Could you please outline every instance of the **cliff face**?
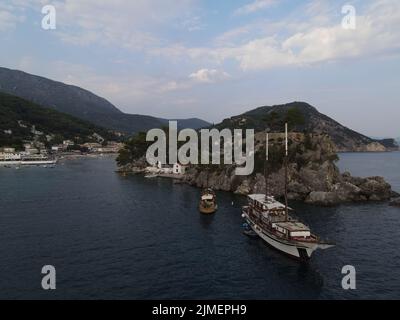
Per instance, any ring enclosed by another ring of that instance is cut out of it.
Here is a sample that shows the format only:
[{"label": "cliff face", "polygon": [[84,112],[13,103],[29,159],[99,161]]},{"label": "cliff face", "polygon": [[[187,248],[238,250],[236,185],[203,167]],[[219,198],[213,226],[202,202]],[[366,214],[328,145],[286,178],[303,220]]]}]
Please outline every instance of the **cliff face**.
[{"label": "cliff face", "polygon": [[[337,151],[366,151],[373,152],[389,150],[394,143],[391,139],[386,139],[383,144],[349,129],[330,118],[320,113],[313,107],[307,104],[298,102],[285,105],[259,108],[238,116],[227,119],[213,127],[220,129],[254,129],[256,133],[255,142],[255,169],[253,174],[249,176],[235,176],[235,166],[231,165],[207,166],[193,165],[188,168],[183,181],[189,184],[199,187],[211,187],[217,190],[229,191],[245,195],[252,193],[265,193],[266,185],[264,171],[265,165],[265,130],[270,131],[270,158],[267,165],[269,193],[280,198],[284,193],[285,179],[283,166],[284,144],[284,134],[281,133],[285,123],[289,125],[289,129],[288,186],[288,198],[295,200],[300,200],[310,203],[324,205],[333,205],[344,202],[357,201],[383,201],[395,196],[390,187],[381,177],[355,178],[348,173],[341,174],[335,164],[338,159]],[[125,149],[127,158],[141,159],[130,163],[120,169],[124,172],[141,172],[146,165],[145,159],[135,156],[137,147]],[[139,141],[138,146],[144,144]],[[145,152],[139,152],[140,156]]]},{"label": "cliff face", "polygon": [[[334,205],[345,202],[364,201],[383,201],[388,200],[394,195],[389,184],[381,177],[355,178],[348,173],[341,174],[335,164],[337,158],[334,144],[327,135],[314,134],[309,136],[299,133],[291,133],[289,153],[294,155],[289,159],[288,174],[289,178],[288,191],[288,197],[292,200],[299,200],[318,205]],[[266,193],[266,182],[263,172],[258,172],[248,177],[235,176],[233,166],[226,166],[213,170],[205,170],[200,166],[193,166],[188,169],[184,182],[199,187],[211,187],[217,190],[230,191],[244,195],[252,193]],[[270,193],[281,198],[284,194],[284,168],[281,166],[274,169],[270,168],[268,177]],[[274,134],[271,139],[272,144],[281,144],[283,134]],[[261,150],[265,141],[259,133],[257,147]]]}]

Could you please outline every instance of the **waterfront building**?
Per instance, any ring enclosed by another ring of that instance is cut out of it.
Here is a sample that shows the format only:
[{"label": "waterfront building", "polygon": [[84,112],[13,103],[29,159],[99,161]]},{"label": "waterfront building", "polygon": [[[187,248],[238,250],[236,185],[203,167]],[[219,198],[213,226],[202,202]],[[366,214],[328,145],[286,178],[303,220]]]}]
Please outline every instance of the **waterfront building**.
[{"label": "waterfront building", "polygon": [[181,175],[185,174],[186,168],[188,166],[184,165],[183,165],[179,163],[175,163],[173,166],[173,174]]}]

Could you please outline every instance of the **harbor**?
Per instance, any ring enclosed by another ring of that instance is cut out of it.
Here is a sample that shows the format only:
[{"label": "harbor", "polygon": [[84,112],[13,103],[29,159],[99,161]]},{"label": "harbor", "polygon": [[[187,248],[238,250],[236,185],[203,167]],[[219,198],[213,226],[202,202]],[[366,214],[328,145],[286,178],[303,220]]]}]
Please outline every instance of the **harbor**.
[{"label": "harbor", "polygon": [[47,149],[44,145],[35,143],[26,143],[24,146],[24,151],[18,150],[12,147],[6,147],[0,148],[0,167],[7,167],[36,166],[54,167],[57,163],[66,161],[87,158],[95,158],[107,156],[116,157],[121,144],[113,143],[106,146],[96,143],[86,144],[82,146],[83,150],[72,150],[68,148],[74,143],[71,141],[64,141],[63,145],[58,147],[52,147],[51,149]]}]

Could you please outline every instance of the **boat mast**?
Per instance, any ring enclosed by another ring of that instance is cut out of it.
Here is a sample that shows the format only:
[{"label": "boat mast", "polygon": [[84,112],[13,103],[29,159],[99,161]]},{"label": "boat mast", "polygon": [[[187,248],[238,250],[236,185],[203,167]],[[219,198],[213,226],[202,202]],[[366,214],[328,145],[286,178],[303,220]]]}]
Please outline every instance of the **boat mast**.
[{"label": "boat mast", "polygon": [[266,160],[264,164],[264,174],[266,186],[266,199],[268,199],[269,191],[269,184],[268,173],[268,169],[269,153],[269,135],[267,130],[266,132]]},{"label": "boat mast", "polygon": [[285,155],[284,159],[285,171],[285,208],[286,222],[288,219],[288,125],[289,124],[285,123]]},{"label": "boat mast", "polygon": [[206,173],[206,184],[205,189],[208,189],[208,185],[209,175],[209,168],[207,168]]}]

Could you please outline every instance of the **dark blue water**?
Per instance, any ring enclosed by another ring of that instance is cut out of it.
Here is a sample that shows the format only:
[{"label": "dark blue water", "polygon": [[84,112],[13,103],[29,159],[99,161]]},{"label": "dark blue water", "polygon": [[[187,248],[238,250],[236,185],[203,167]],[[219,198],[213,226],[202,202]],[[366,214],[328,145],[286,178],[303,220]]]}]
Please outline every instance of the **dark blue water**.
[{"label": "dark blue water", "polygon": [[[244,199],[228,193],[218,193],[220,209],[214,217],[201,216],[196,209],[200,190],[184,185],[174,185],[168,180],[156,180],[135,176],[123,178],[114,173],[115,167],[113,159],[93,159],[68,162],[53,169],[40,168],[0,169],[0,298],[69,299],[121,299],[298,299],[399,298],[400,286],[400,209],[381,204],[346,205],[335,208],[318,208],[296,203],[290,204],[298,210],[297,215],[323,237],[336,241],[337,247],[316,253],[309,264],[300,264],[267,247],[260,239],[252,239],[242,235],[240,207]],[[382,163],[373,173],[391,177],[399,186],[400,153],[387,154],[360,154],[344,155],[340,166],[358,170],[357,174],[372,174],[371,161]],[[57,290],[48,292],[41,289],[41,267],[49,264],[55,266],[57,271]],[[341,286],[341,268],[349,263],[357,269],[357,291],[344,291]]]}]

